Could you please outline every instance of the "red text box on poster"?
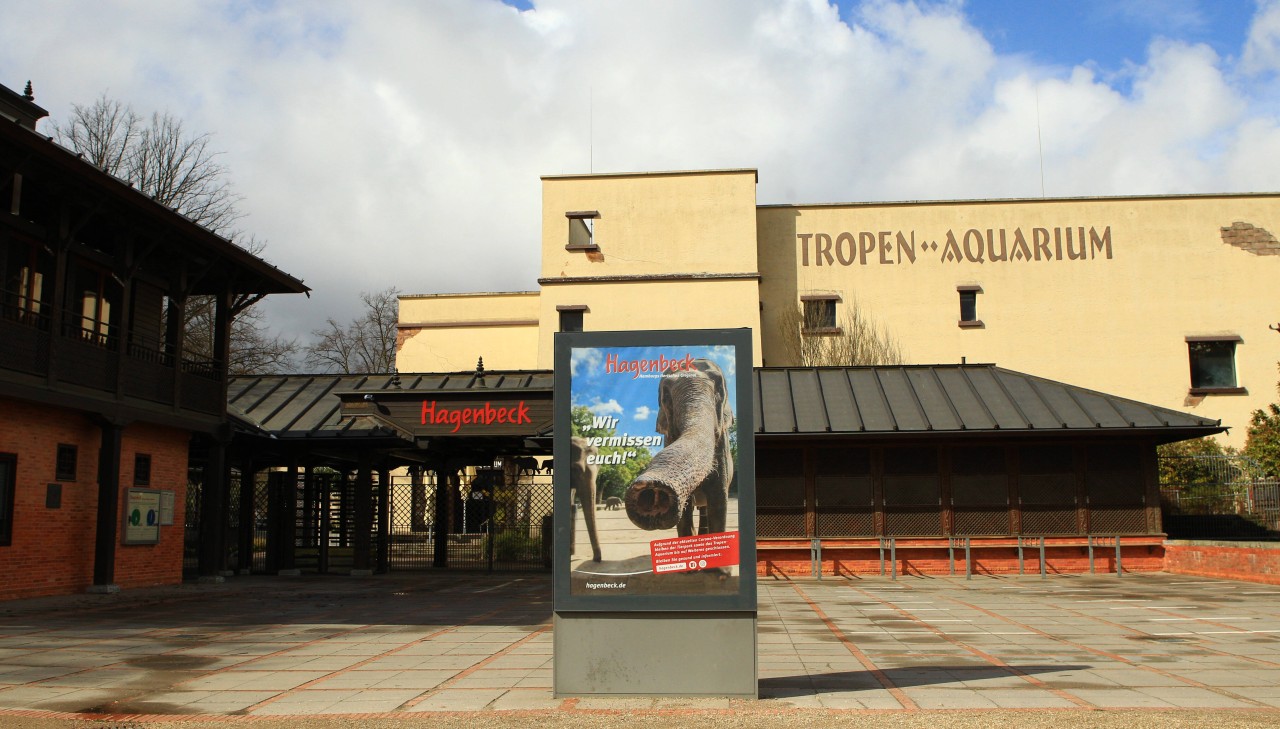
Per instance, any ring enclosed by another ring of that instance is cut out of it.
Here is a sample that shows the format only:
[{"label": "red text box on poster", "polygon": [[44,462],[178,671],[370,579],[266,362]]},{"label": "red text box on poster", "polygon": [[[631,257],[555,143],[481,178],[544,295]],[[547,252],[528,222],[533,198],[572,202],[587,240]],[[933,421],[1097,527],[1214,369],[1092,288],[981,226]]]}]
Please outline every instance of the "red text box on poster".
[{"label": "red text box on poster", "polygon": [[739,531],[657,540],[650,542],[653,569],[656,574],[677,573],[712,568],[734,566],[739,564]]}]

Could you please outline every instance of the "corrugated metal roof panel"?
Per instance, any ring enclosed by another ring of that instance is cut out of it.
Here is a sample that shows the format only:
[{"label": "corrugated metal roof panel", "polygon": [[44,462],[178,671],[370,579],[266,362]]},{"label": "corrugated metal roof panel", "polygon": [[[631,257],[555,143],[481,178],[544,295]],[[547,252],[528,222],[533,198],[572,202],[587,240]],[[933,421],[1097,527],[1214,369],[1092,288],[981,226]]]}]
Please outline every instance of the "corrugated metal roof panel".
[{"label": "corrugated metal roof panel", "polygon": [[790,385],[797,427],[800,432],[828,432],[830,428],[827,416],[828,409],[816,370],[793,370],[789,372]]},{"label": "corrugated metal roof panel", "polygon": [[1030,429],[1057,429],[1066,427],[1064,419],[1041,396],[1033,385],[1031,380],[1011,371],[993,368],[992,373],[1016,405],[1028,417]]},{"label": "corrugated metal roof panel", "polygon": [[928,430],[962,430],[966,427],[953,403],[951,394],[944,386],[935,369],[913,368],[905,371],[928,424]]},{"label": "corrugated metal roof panel", "polygon": [[755,371],[760,398],[756,408],[758,434],[804,433],[942,433],[1106,431],[1157,429],[1221,430],[1218,422],[986,364],[831,368],[766,368]]},{"label": "corrugated metal roof panel", "polygon": [[931,429],[927,417],[904,368],[877,368],[875,372],[896,425],[896,431],[926,431]]},{"label": "corrugated metal roof panel", "polygon": [[759,372],[759,387],[761,408],[763,416],[761,421],[764,426],[768,428],[768,432],[781,433],[798,432],[794,411],[794,406],[790,390],[790,383],[787,370],[768,370]]},{"label": "corrugated metal roof panel", "polygon": [[1031,419],[998,378],[994,368],[966,368],[958,370],[972,387],[977,398],[982,402],[994,421],[996,428],[1017,430],[1034,428]]},{"label": "corrugated metal roof panel", "polygon": [[820,369],[816,371],[822,388],[827,416],[831,430],[837,432],[857,432],[865,429],[860,409],[846,371],[842,369]]},{"label": "corrugated metal roof panel", "polygon": [[846,373],[861,410],[866,431],[894,431],[898,429],[894,416],[874,368],[849,368]]}]

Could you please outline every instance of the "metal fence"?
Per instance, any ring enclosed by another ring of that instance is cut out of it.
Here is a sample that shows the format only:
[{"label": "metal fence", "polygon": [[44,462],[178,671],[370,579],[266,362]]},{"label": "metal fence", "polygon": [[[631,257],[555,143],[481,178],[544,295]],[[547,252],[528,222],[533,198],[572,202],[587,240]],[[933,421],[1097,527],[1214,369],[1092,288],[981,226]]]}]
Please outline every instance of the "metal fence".
[{"label": "metal fence", "polygon": [[[459,569],[502,570],[542,570],[550,567],[550,518],[553,508],[551,473],[526,473],[504,479],[499,473],[482,471],[463,474],[456,493],[452,494],[452,516],[442,516],[449,521],[447,541],[438,551],[436,543],[437,500],[435,479],[426,473],[416,482],[409,476],[394,476],[390,486],[390,530],[389,567],[393,570],[418,570],[442,566]],[[438,555],[442,555],[446,564],[439,564]]]},{"label": "metal fence", "polygon": [[[385,553],[387,569],[399,571],[439,568],[494,571],[551,569],[553,492],[551,472],[504,473],[501,468],[475,468],[464,471],[452,487],[440,485],[448,494],[437,501],[437,485],[432,473],[392,475],[388,487],[388,511],[383,522],[378,475],[373,476],[371,548],[374,554],[383,554],[380,523],[388,525]],[[271,572],[270,546],[278,537],[272,531],[269,491],[274,488],[282,493],[282,506],[292,519],[293,550],[293,566],[305,573],[346,573],[352,569],[356,536],[355,507],[356,488],[355,474],[317,471],[290,484],[282,477],[273,487],[269,472],[257,472],[252,494],[241,495],[242,484],[239,472],[232,470],[224,530],[227,568],[238,571]],[[194,468],[188,487],[185,520],[184,570],[193,576],[198,566],[200,510],[200,471]],[[443,541],[437,546],[437,503],[448,503]],[[242,514],[253,520],[252,538],[241,528]]]},{"label": "metal fence", "polygon": [[1175,539],[1258,540],[1280,540],[1280,482],[1253,460],[1243,456],[1204,455],[1160,457],[1162,515],[1166,534]]}]

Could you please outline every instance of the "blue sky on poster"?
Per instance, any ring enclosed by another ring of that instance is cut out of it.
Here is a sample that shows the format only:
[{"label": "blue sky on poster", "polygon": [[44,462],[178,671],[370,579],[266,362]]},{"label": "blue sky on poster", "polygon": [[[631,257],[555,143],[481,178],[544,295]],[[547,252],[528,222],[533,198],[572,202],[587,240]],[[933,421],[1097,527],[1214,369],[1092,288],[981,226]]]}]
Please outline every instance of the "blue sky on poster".
[{"label": "blue sky on poster", "polygon": [[[649,436],[656,432],[659,375],[655,373],[606,372],[605,362],[612,355],[620,361],[638,360],[651,362],[663,357],[669,360],[679,360],[689,356],[708,359],[716,363],[724,374],[728,393],[737,393],[736,351],[732,346],[681,346],[578,347],[571,350],[571,403],[573,407],[586,406],[597,416],[617,418],[616,431],[619,435]],[[656,454],[663,446],[659,444],[649,450]]]},{"label": "blue sky on poster", "polygon": [[242,228],[267,241],[266,258],[314,287],[314,297],[271,297],[265,307],[279,329],[303,337],[329,317],[350,318],[360,291],[396,286],[406,293],[535,289],[539,274],[540,174],[757,167],[760,203],[1062,196],[1280,190],[1280,0],[841,0],[837,6],[820,0],[546,0],[514,7],[497,0],[369,0],[365,2],[278,0],[157,3],[138,0],[0,0],[9,22],[0,25],[0,82],[17,90],[30,78],[39,103],[58,121],[104,92],[145,112],[164,109],[184,119],[191,129],[211,132],[243,200]]}]

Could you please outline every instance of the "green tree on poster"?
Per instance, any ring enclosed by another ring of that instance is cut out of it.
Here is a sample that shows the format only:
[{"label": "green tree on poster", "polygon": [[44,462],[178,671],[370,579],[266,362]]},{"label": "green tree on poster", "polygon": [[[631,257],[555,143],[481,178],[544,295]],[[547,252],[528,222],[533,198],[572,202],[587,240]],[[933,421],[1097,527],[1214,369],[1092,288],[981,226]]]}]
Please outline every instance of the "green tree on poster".
[{"label": "green tree on poster", "polygon": [[[612,496],[621,498],[634,480],[647,466],[654,456],[647,447],[596,446],[601,457],[619,454],[635,454],[624,458],[623,462],[618,464],[603,464],[599,466],[596,492],[598,502]],[[588,438],[602,437],[606,438],[618,435],[616,427],[605,428],[595,426],[596,416],[587,406],[575,406],[571,410],[572,435]]]}]

